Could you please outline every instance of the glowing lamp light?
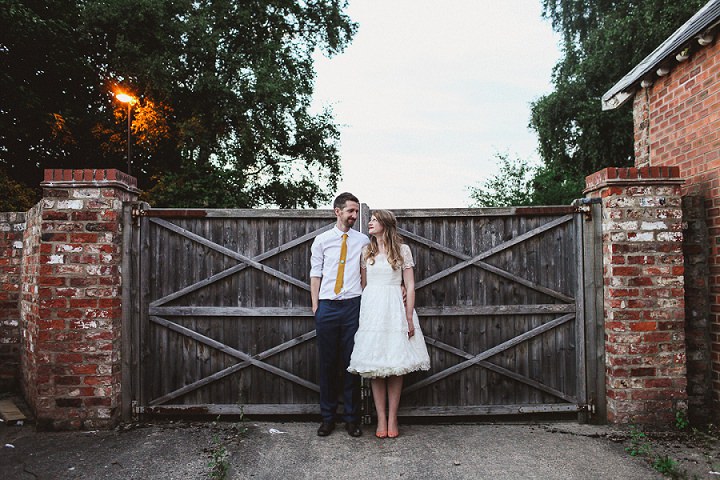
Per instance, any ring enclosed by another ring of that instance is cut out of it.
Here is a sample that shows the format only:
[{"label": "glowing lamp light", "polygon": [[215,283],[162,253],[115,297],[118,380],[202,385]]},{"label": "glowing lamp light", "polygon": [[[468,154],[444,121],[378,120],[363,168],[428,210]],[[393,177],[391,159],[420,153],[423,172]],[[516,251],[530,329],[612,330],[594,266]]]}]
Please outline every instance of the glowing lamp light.
[{"label": "glowing lamp light", "polygon": [[130,95],[123,93],[116,93],[115,98],[119,101],[123,103],[133,104],[137,102],[136,98]]}]

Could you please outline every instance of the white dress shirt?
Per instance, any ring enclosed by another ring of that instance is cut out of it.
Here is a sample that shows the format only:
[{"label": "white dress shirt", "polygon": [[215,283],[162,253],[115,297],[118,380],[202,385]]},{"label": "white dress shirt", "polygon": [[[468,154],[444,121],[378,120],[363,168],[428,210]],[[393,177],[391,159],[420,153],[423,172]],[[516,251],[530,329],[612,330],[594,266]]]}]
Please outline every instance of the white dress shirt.
[{"label": "white dress shirt", "polygon": [[343,232],[335,226],[330,230],[322,233],[314,239],[311,249],[311,264],[310,277],[321,277],[319,300],[338,300],[359,297],[362,293],[360,271],[360,259],[362,248],[371,241],[366,235],[352,229],[348,230],[346,261],[343,278],[343,287],[338,295],[334,291],[340,257],[340,252]]}]

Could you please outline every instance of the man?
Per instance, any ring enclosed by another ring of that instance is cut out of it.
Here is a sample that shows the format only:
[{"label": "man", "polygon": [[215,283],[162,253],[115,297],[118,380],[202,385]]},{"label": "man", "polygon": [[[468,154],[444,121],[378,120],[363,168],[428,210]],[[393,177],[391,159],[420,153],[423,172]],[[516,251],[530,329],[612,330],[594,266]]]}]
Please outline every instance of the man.
[{"label": "man", "polygon": [[358,328],[361,289],[360,276],[360,257],[362,248],[369,243],[368,237],[352,228],[358,218],[360,206],[357,197],[346,192],[338,195],[333,204],[335,214],[337,219],[334,228],[316,237],[311,248],[311,261],[310,282],[313,314],[315,315],[319,361],[320,402],[322,422],[316,434],[326,436],[334,431],[339,392],[342,391],[344,404],[343,418],[347,432],[354,437],[363,435],[359,422],[360,378],[346,371],[354,345],[354,336]]}]

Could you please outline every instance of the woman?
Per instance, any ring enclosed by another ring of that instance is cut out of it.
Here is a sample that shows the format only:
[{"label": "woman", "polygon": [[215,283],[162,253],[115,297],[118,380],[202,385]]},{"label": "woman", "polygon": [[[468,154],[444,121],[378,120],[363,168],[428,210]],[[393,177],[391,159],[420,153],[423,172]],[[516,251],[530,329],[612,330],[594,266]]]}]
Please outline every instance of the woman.
[{"label": "woman", "polygon": [[[410,249],[397,234],[397,223],[394,215],[386,210],[376,210],[367,227],[372,240],[363,250],[361,257],[361,283],[363,290],[360,309],[359,328],[355,336],[355,343],[348,370],[370,379],[378,421],[376,436],[380,438],[399,436],[397,413],[400,400],[404,374],[419,370],[428,370],[430,366],[429,356],[414,308],[415,299],[413,261]],[[403,281],[406,289],[406,300],[404,303],[401,285]]]}]

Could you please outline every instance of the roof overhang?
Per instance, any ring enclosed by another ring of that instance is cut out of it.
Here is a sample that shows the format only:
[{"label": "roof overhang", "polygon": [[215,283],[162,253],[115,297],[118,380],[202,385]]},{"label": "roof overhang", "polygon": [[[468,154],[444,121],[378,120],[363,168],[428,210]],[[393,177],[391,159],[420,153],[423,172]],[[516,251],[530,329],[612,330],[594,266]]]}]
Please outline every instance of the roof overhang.
[{"label": "roof overhang", "polygon": [[711,0],[627,74],[602,96],[602,110],[610,110],[618,108],[633,97],[639,86],[645,88],[650,86],[658,78],[668,74],[671,66],[687,59],[687,53],[697,44],[703,47],[712,41],[716,27],[720,24],[720,0]]}]

